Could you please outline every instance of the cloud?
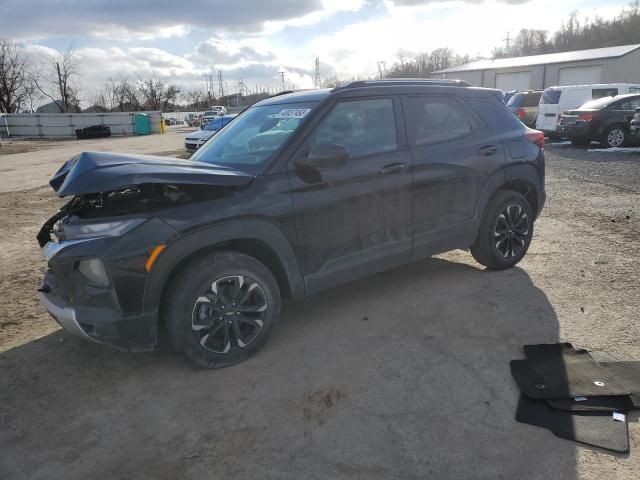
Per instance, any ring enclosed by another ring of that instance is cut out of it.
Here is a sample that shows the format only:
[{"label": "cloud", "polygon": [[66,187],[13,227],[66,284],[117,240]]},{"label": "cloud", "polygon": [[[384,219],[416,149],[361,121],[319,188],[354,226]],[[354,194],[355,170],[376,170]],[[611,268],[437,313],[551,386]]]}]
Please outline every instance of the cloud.
[{"label": "cloud", "polygon": [[278,0],[277,5],[265,0],[192,0],[188,2],[159,2],[155,0],[93,0],[71,1],[30,0],[26,5],[24,0],[2,0],[0,7],[0,31],[2,35],[18,39],[32,39],[74,35],[107,36],[113,38],[131,36],[139,38],[182,34],[192,28],[206,28],[221,32],[237,32],[256,33],[268,22],[284,22],[325,11],[334,11],[362,4],[362,0],[345,0],[341,3],[334,0]]},{"label": "cloud", "polygon": [[243,62],[265,62],[275,60],[274,54],[270,52],[261,52],[249,45],[233,41],[225,41],[212,38],[196,46],[195,53],[188,56],[191,60],[204,65],[231,65]]}]

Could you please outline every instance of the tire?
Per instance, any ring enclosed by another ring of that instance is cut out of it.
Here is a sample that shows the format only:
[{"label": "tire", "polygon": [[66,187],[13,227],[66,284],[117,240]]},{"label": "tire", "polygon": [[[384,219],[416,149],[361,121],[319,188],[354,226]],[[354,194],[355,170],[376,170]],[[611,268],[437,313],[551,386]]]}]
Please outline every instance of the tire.
[{"label": "tire", "polygon": [[586,138],[571,138],[570,140],[573,146],[585,146],[589,144],[590,142],[590,140]]},{"label": "tire", "polygon": [[602,145],[609,148],[616,147],[622,147],[626,144],[628,139],[628,135],[623,126],[619,125],[612,125],[606,129],[603,135],[601,142]]},{"label": "tire", "polygon": [[163,317],[171,343],[193,363],[204,368],[218,368],[232,365],[246,360],[263,346],[280,314],[281,301],[278,284],[271,272],[255,258],[237,252],[225,251],[212,253],[193,261],[182,269],[170,286],[163,308]]},{"label": "tire", "polygon": [[[469,248],[475,260],[490,269],[500,270],[513,267],[523,258],[529,247],[533,233],[533,222],[534,218],[531,206],[524,196],[516,192],[507,190],[498,190],[490,199],[484,211],[476,242]],[[499,237],[497,233],[503,233]]]}]

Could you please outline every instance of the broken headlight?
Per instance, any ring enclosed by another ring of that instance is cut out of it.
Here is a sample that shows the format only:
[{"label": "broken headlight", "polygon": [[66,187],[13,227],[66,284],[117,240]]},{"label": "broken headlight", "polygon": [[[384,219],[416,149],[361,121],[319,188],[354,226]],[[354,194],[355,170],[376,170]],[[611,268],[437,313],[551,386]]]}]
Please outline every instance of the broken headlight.
[{"label": "broken headlight", "polygon": [[61,224],[56,232],[56,234],[61,241],[70,240],[75,240],[102,237],[113,237],[122,236],[145,221],[145,219],[129,219],[98,223],[72,224]]}]

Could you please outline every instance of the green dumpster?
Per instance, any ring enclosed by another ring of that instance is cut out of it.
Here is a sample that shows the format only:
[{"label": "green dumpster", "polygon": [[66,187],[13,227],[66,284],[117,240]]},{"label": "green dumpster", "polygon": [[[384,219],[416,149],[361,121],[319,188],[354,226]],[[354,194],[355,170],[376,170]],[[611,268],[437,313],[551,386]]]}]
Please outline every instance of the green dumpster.
[{"label": "green dumpster", "polygon": [[134,127],[136,135],[146,135],[151,133],[151,123],[148,114],[140,113],[136,113],[134,116]]}]

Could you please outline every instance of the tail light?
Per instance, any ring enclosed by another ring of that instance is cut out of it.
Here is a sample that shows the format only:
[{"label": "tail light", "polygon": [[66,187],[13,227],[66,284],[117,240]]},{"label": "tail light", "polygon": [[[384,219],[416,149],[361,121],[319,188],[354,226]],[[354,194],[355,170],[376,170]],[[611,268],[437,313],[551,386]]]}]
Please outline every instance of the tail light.
[{"label": "tail light", "polygon": [[524,137],[529,141],[535,144],[538,148],[543,149],[545,142],[544,133],[540,131],[532,129],[527,129],[524,134]]},{"label": "tail light", "polygon": [[576,120],[578,121],[585,122],[589,122],[593,120],[595,116],[595,114],[593,113],[583,113],[578,116]]},{"label": "tail light", "polygon": [[518,109],[516,114],[519,119],[523,121],[524,121],[526,117],[526,113],[524,109],[523,108],[519,108],[521,109]]}]

